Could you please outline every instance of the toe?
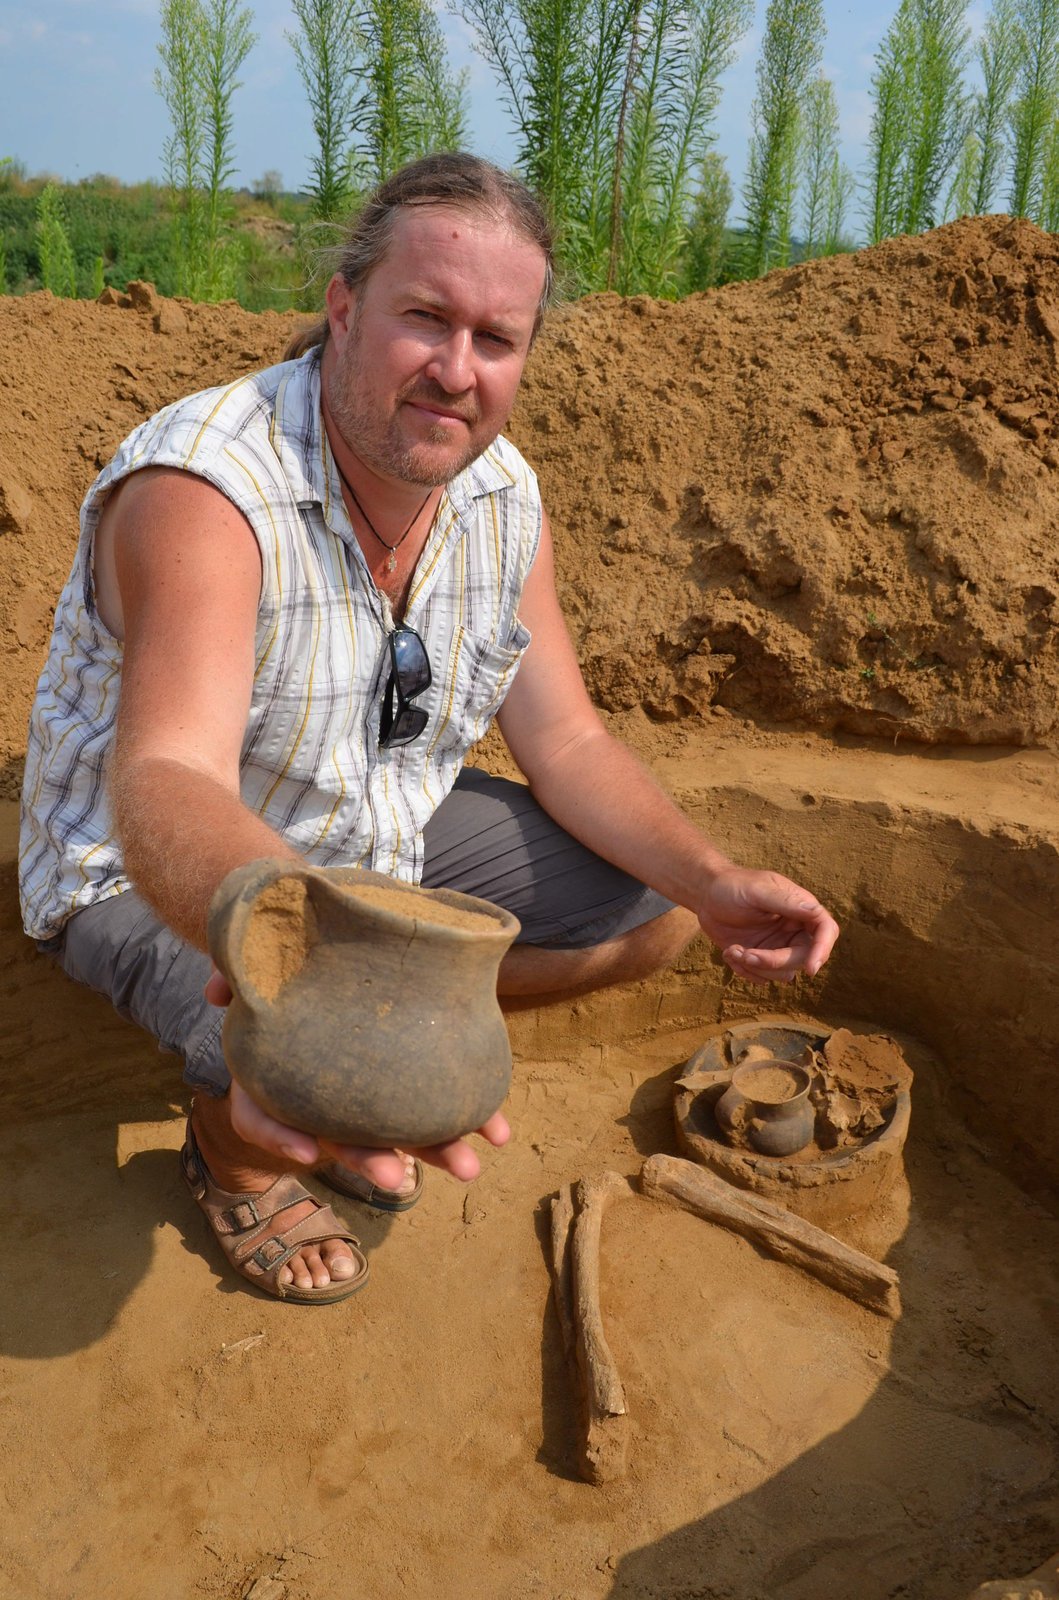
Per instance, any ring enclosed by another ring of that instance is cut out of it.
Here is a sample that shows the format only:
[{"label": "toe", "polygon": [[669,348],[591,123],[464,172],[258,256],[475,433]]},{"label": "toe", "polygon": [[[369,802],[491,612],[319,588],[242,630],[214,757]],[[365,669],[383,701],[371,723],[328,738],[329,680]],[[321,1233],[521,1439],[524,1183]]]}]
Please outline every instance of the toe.
[{"label": "toe", "polygon": [[332,1280],[327,1267],[317,1248],[306,1248],[301,1254],[302,1269],[306,1274],[305,1281],[299,1286],[322,1288],[328,1286]]},{"label": "toe", "polygon": [[342,1241],[334,1241],[324,1246],[323,1253],[331,1278],[336,1281],[345,1281],[353,1277],[357,1270],[357,1264],[347,1246]]},{"label": "toe", "polygon": [[[299,1289],[310,1289],[330,1281],[322,1262],[316,1252],[306,1249],[294,1255],[277,1276],[280,1282],[284,1282],[284,1275],[290,1273],[285,1282]],[[318,1277],[321,1272],[325,1274],[321,1281]]]}]

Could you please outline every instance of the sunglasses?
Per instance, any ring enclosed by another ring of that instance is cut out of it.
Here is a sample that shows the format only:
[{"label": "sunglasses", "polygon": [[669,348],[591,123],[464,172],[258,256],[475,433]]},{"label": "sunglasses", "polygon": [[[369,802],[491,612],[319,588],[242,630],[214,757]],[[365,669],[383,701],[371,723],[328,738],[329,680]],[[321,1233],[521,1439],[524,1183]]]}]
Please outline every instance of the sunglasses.
[{"label": "sunglasses", "polygon": [[382,703],[379,733],[380,748],[407,744],[419,736],[428,722],[428,712],[410,703],[432,685],[432,675],[423,640],[413,629],[402,625],[395,628],[387,635],[391,668]]}]

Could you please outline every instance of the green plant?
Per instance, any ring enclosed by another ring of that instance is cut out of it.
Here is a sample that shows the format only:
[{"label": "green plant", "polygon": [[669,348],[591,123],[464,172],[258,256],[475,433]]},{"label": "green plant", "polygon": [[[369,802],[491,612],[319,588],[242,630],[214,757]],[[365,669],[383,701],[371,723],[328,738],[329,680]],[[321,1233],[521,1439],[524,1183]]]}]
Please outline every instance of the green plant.
[{"label": "green plant", "polygon": [[868,232],[873,243],[898,232],[915,233],[936,225],[943,184],[966,139],[970,107],[962,81],[968,55],[969,32],[963,24],[968,0],[902,0],[879,49],[873,83],[875,104],[869,142],[871,164]]},{"label": "green plant", "polygon": [[856,190],[856,181],[853,174],[844,164],[836,152],[828,177],[824,241],[821,255],[828,256],[854,248],[844,234],[848,212]]},{"label": "green plant", "polygon": [[196,298],[219,299],[230,294],[233,286],[234,245],[228,225],[232,214],[227,188],[234,173],[232,98],[239,85],[236,75],[255,41],[249,9],[239,9],[238,0],[161,0],[162,39],[158,47],[161,63],[154,80],[169,110],[173,130],[164,148],[164,166],[174,209],[177,292]]},{"label": "green plant", "polygon": [[752,131],[744,196],[746,224],[745,251],[745,276],[754,277],[789,260],[795,195],[807,95],[822,55],[824,36],[823,0],[771,0],[767,13],[764,39],[757,69],[757,94],[752,113]]},{"label": "green plant", "polygon": [[833,253],[838,246],[848,195],[853,185],[851,175],[843,182],[844,171],[839,152],[839,119],[834,90],[830,81],[821,72],[809,85],[805,99],[803,153],[803,216],[802,227],[804,256],[811,258]]},{"label": "green plant", "polygon": [[61,297],[75,298],[77,293],[75,261],[66,228],[61,197],[56,184],[48,182],[37,200],[37,227],[42,281],[44,288]]},{"label": "green plant", "polygon": [[359,105],[356,74],[360,36],[357,7],[352,0],[291,0],[299,31],[286,34],[294,49],[298,67],[308,98],[317,147],[311,163],[312,178],[309,188],[314,216],[329,221],[348,208],[351,191],[350,156],[353,132]]},{"label": "green plant", "polygon": [[684,274],[681,288],[684,293],[707,289],[720,281],[723,272],[727,240],[726,224],[732,201],[732,187],[723,156],[712,150],[705,155],[699,189],[691,210],[684,261]]},{"label": "green plant", "polygon": [[1019,65],[1009,121],[1012,144],[1012,165],[1009,207],[1012,214],[1040,219],[1043,211],[1045,172],[1053,122],[1059,111],[1059,0],[1015,0],[1017,27],[1021,47]]},{"label": "green plant", "polygon": [[945,217],[958,218],[975,214],[975,202],[979,175],[981,167],[981,145],[978,137],[974,131],[967,132],[957,163],[944,208]]},{"label": "green plant", "polygon": [[358,117],[354,120],[353,171],[360,186],[379,182],[409,160],[438,149],[457,149],[466,137],[466,75],[453,76],[448,70],[444,42],[436,16],[423,0],[366,0],[360,13],[361,74],[367,90]]},{"label": "green plant", "polygon": [[1046,146],[1042,177],[1042,190],[1040,220],[1042,226],[1050,232],[1059,233],[1059,109],[1053,122],[1050,137]]},{"label": "green plant", "polygon": [[[556,0],[546,7],[537,0],[461,0],[460,13],[474,30],[477,48],[494,70],[518,132],[518,168],[548,205],[557,224],[563,263],[576,289],[612,287],[627,293],[675,294],[687,280],[686,246],[706,175],[721,76],[751,18],[750,0]],[[719,195],[706,195],[700,225]]]},{"label": "green plant", "polygon": [[657,3],[646,17],[649,28],[633,79],[627,155],[615,181],[620,198],[620,228],[612,239],[612,260],[621,252],[607,284],[622,291],[672,295],[678,288],[696,195],[693,182],[704,172],[719,95],[719,79],[749,21],[751,12],[742,0],[707,0],[697,7],[674,3]]},{"label": "green plant", "polygon": [[163,150],[164,172],[172,196],[177,288],[180,293],[197,298],[203,291],[206,277],[205,210],[200,184],[204,146],[203,110],[199,89],[198,64],[201,41],[201,11],[199,0],[162,0],[161,13],[162,40],[158,47],[162,65],[156,70],[155,85],[169,109],[172,130]]},{"label": "green plant", "polygon": [[975,97],[972,124],[974,138],[977,142],[977,163],[974,172],[974,186],[968,209],[977,215],[990,211],[1007,149],[1005,129],[1020,62],[1021,42],[1017,21],[1015,0],[997,0],[986,21],[976,52],[984,86]]},{"label": "green plant", "polygon": [[518,142],[516,166],[553,215],[579,284],[597,283],[608,255],[608,223],[620,226],[620,206],[612,202],[615,165],[620,177],[624,144],[617,131],[626,127],[647,23],[636,0],[555,0],[548,6],[533,0],[462,0],[458,12],[473,30],[476,48],[493,70],[514,123]]},{"label": "green plant", "polygon": [[200,41],[197,66],[204,143],[202,173],[205,194],[204,221],[204,257],[205,299],[216,300],[232,296],[235,278],[234,242],[228,228],[233,210],[225,192],[235,171],[231,99],[239,85],[237,74],[257,39],[251,30],[251,11],[239,8],[239,0],[204,0],[201,6]]}]

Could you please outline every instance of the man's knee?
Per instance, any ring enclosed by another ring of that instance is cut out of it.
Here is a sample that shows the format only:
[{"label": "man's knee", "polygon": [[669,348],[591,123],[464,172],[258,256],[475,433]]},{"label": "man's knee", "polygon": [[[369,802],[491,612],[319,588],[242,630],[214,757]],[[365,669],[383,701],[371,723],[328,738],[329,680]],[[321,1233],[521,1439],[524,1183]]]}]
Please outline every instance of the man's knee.
[{"label": "man's knee", "polygon": [[698,921],[692,913],[677,907],[599,945],[567,949],[516,944],[508,953],[501,966],[498,991],[507,1009],[517,1009],[520,1004],[574,997],[601,987],[643,979],[674,961],[698,930]]},{"label": "man's knee", "polygon": [[626,969],[617,981],[629,981],[647,976],[667,966],[680,955],[700,929],[697,917],[684,907],[678,906],[634,929],[612,942],[615,962]]}]

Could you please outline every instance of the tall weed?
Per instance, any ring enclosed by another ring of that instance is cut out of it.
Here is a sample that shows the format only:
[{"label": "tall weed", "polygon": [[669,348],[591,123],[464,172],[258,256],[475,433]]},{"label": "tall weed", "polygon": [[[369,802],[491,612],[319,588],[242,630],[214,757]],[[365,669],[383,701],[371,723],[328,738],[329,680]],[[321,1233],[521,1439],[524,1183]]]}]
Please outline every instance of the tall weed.
[{"label": "tall weed", "polygon": [[165,175],[172,195],[178,292],[194,298],[218,300],[231,294],[234,281],[234,243],[228,226],[232,213],[226,190],[234,173],[232,98],[239,85],[237,74],[254,43],[250,10],[240,8],[237,0],[161,0],[162,39],[158,47],[161,62],[154,81],[169,110],[172,130],[164,148]]},{"label": "tall weed", "polygon": [[752,112],[752,130],[744,195],[745,214],[744,271],[747,277],[757,277],[772,267],[786,265],[789,259],[804,123],[811,83],[822,58],[825,29],[822,0],[771,0],[766,17],[765,35],[757,70],[757,95]]},{"label": "tall weed", "polygon": [[1054,120],[1059,112],[1059,0],[1015,0],[1016,23],[1020,45],[1020,60],[1009,123],[1012,146],[1012,165],[1009,209],[1013,214],[1043,220],[1045,173]]},{"label": "tall weed", "polygon": [[970,34],[964,23],[968,0],[902,0],[877,54],[873,82],[875,105],[870,136],[869,228],[871,243],[896,233],[916,233],[939,222],[945,181],[965,144],[972,109],[964,85]]},{"label": "tall weed", "polygon": [[1021,62],[1022,46],[1016,10],[1016,0],[996,0],[975,50],[984,85],[974,98],[972,129],[978,152],[970,204],[966,209],[975,215],[991,211],[1008,150],[1007,125],[1010,113],[1010,104]]},{"label": "tall weed", "polygon": [[494,70],[517,133],[519,170],[550,208],[558,227],[564,266],[576,289],[616,288],[627,293],[676,294],[686,274],[685,249],[713,135],[720,78],[752,16],[751,0],[558,0],[546,7],[537,0],[461,0],[460,13],[474,30],[478,50]]},{"label": "tall weed", "polygon": [[44,288],[61,297],[77,298],[76,266],[66,227],[61,196],[56,185],[49,181],[42,190],[37,203],[37,225],[42,282]]}]

